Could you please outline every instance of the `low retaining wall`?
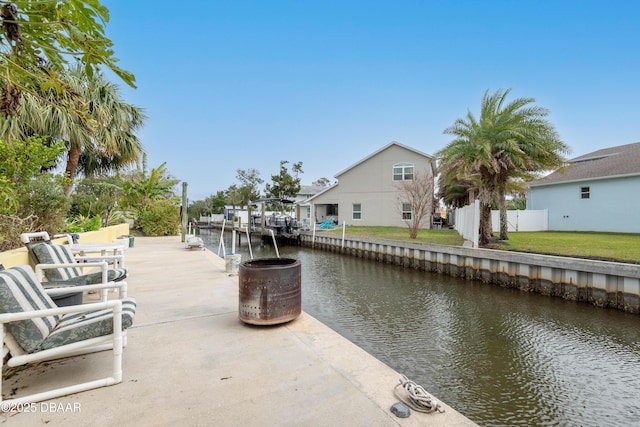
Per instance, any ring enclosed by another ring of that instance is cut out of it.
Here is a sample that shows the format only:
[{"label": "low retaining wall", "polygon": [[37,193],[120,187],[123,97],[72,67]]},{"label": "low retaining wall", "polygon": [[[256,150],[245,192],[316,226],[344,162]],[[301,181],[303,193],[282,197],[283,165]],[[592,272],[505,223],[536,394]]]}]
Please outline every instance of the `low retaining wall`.
[{"label": "low retaining wall", "polygon": [[489,283],[571,300],[588,302],[597,306],[614,308],[636,314],[640,313],[640,265],[628,264],[494,250],[424,244],[390,240],[346,237],[343,243],[342,237],[316,234],[314,243],[311,233],[302,233],[301,238],[302,245],[416,269],[447,274],[452,276]]}]

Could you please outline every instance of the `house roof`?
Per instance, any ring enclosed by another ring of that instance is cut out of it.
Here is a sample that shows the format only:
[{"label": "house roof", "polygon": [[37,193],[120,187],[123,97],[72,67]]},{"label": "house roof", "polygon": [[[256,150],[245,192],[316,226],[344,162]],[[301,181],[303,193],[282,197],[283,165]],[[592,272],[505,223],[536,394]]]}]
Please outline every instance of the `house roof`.
[{"label": "house roof", "polygon": [[640,175],[640,142],[607,148],[583,155],[570,160],[568,166],[560,169],[541,179],[532,182],[531,187],[578,181],[636,175]]},{"label": "house roof", "polygon": [[323,190],[316,194],[312,196],[303,202],[308,202],[320,196],[321,195],[325,194],[325,193],[338,187],[339,184],[337,183],[334,184],[328,187],[325,187]]},{"label": "house roof", "polygon": [[390,147],[395,145],[423,156],[427,158],[431,161],[433,161],[434,157],[425,153],[402,144],[396,141],[392,141],[392,142],[388,144],[352,165],[333,176],[337,178],[352,169],[365,162],[371,158],[384,151]]}]

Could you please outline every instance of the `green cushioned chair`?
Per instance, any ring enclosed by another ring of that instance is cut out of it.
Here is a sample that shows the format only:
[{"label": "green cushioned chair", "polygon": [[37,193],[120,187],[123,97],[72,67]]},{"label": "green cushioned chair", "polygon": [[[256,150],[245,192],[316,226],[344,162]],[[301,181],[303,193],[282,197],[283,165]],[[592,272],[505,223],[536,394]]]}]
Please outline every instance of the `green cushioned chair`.
[{"label": "green cushioned chair", "polygon": [[[32,254],[36,264],[77,264],[77,266],[54,268],[48,268],[44,270],[44,275],[49,283],[53,283],[82,285],[86,285],[99,283],[103,280],[101,272],[86,274],[83,273],[83,263],[78,263],[73,253],[69,247],[65,245],[57,245],[50,243],[43,242],[39,243],[31,244],[29,249]],[[124,266],[107,270],[107,281],[121,281],[127,277],[128,271]]]},{"label": "green cushioned chair", "polygon": [[[135,300],[130,298],[112,300],[89,304],[61,307],[55,305],[49,294],[64,292],[64,289],[45,290],[30,266],[24,265],[0,271],[0,321],[3,344],[3,355],[11,354],[7,362],[7,366],[17,366],[29,363],[109,349],[113,349],[113,371],[111,376],[104,378],[5,401],[14,404],[36,402],[91,389],[115,384],[122,381],[122,348],[125,344],[126,338],[124,331],[132,324],[136,308]],[[84,286],[78,288],[98,289],[115,285],[112,283]],[[120,282],[117,287],[126,287],[126,283]],[[3,368],[6,358],[3,357]]]}]

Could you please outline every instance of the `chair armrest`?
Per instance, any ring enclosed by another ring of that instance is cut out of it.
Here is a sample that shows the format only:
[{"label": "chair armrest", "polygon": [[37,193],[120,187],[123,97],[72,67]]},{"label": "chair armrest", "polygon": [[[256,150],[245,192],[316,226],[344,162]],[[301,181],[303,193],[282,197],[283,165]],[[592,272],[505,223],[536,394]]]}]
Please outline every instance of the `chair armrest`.
[{"label": "chair armrest", "polygon": [[107,283],[108,272],[108,263],[105,261],[98,261],[100,262],[88,263],[90,262],[78,263],[72,263],[50,264],[37,264],[35,270],[36,276],[39,282],[43,282],[43,270],[49,269],[64,268],[80,268],[82,269],[92,267],[100,268],[102,273],[102,283]]},{"label": "chair armrest", "polygon": [[28,311],[13,313],[6,313],[0,314],[0,324],[3,324],[16,321],[51,316],[94,310],[109,309],[122,311],[122,300],[110,300],[108,301],[102,302],[68,306],[49,309]]},{"label": "chair armrest", "polygon": [[104,260],[105,262],[111,260],[124,260],[124,256],[125,255],[122,254],[118,255],[74,255],[74,258],[79,261],[90,261],[94,260],[97,262]]},{"label": "chair armrest", "polygon": [[78,261],[82,263],[91,262],[97,262],[104,261],[106,262],[113,261],[116,266],[124,266],[124,254],[118,254],[116,255],[74,255],[74,258]]},{"label": "chair armrest", "polygon": [[95,290],[109,289],[116,288],[121,289],[120,293],[125,292],[126,294],[127,284],[124,280],[119,282],[109,282],[97,284],[89,285],[67,286],[63,286],[52,288],[46,288],[45,291],[48,295],[52,295],[65,294],[71,292],[81,292]]},{"label": "chair armrest", "polygon": [[124,255],[124,250],[127,248],[123,245],[111,243],[99,244],[101,243],[90,243],[86,244],[69,244],[69,247],[74,254],[104,254],[111,253],[114,255]]}]

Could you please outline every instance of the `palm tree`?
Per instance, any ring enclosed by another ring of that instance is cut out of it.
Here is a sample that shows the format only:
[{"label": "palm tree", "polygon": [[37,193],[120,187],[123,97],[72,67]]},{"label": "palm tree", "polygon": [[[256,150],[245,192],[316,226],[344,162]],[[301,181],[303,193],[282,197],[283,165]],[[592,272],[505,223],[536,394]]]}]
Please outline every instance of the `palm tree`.
[{"label": "palm tree", "polygon": [[455,169],[450,169],[445,172],[441,173],[438,179],[438,191],[436,195],[438,199],[442,199],[446,206],[454,208],[459,208],[469,204],[470,198],[472,198],[472,184],[459,178],[456,176],[457,172]]},{"label": "palm tree", "polygon": [[457,119],[451,127],[445,129],[444,133],[454,135],[454,140],[438,153],[441,158],[441,170],[447,174],[456,171],[452,176],[459,180],[468,181],[477,191],[481,205],[480,232],[480,244],[486,245],[492,239],[491,222],[491,203],[497,200],[501,213],[501,239],[508,239],[506,216],[505,194],[508,182],[514,178],[526,178],[536,171],[546,170],[560,166],[565,161],[563,154],[568,153],[569,149],[560,139],[554,127],[546,118],[548,111],[543,108],[529,105],[536,101],[532,98],[519,98],[507,104],[505,100],[510,91],[498,89],[492,96],[487,89],[482,99],[480,117],[478,121],[471,112],[467,113],[466,119]]},{"label": "palm tree", "polygon": [[136,163],[143,152],[142,146],[135,133],[143,124],[145,117],[141,109],[126,103],[121,99],[117,85],[106,80],[102,74],[97,72],[89,76],[79,64],[67,71],[62,77],[69,91],[45,90],[37,94],[24,93],[20,107],[15,116],[8,116],[0,119],[0,137],[6,140],[23,139],[32,135],[41,135],[53,141],[63,140],[68,148],[65,170],[65,176],[69,179],[69,183],[65,188],[65,195],[70,195],[76,175],[93,176],[99,173],[117,170]]},{"label": "palm tree", "polygon": [[80,63],[87,74],[91,75],[104,65],[129,86],[135,87],[135,76],[117,66],[118,59],[114,57],[113,42],[105,36],[105,27],[109,20],[109,10],[98,1],[91,1],[26,1],[2,2],[0,13],[0,20],[2,28],[0,32],[0,114],[15,115],[21,100],[21,94],[31,94],[40,97],[40,89],[44,87],[55,88],[59,91],[67,91],[67,86],[60,80],[60,74],[70,62],[74,60]]},{"label": "palm tree", "polygon": [[173,178],[169,173],[166,167],[166,161],[157,167],[147,171],[146,155],[143,155],[142,168],[140,168],[130,176],[124,178],[124,183],[121,188],[124,196],[124,201],[128,207],[135,209],[143,208],[161,199],[176,200],[174,188],[180,181]]}]

